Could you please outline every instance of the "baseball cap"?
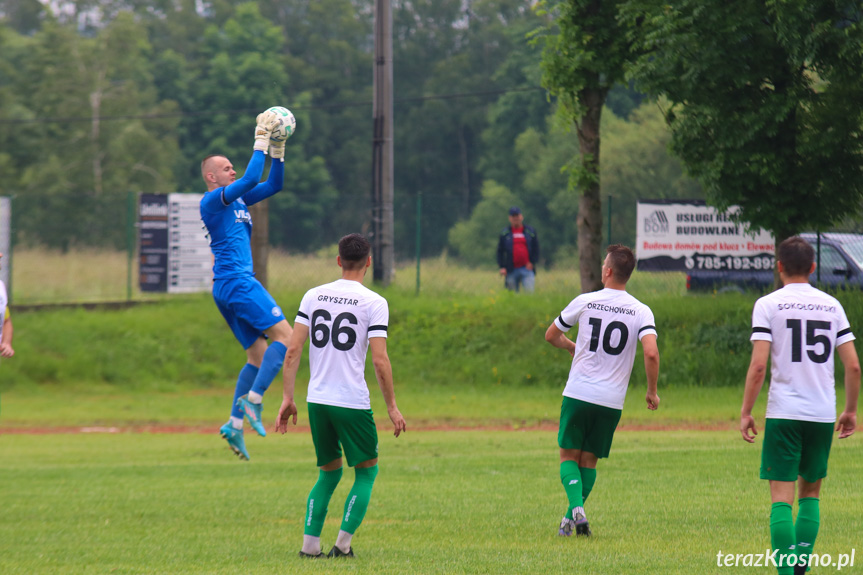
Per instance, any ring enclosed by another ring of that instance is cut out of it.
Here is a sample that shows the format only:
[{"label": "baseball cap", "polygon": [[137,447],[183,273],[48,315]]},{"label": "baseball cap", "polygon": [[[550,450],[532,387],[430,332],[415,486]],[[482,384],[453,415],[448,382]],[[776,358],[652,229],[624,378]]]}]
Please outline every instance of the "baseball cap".
[{"label": "baseball cap", "polygon": [[509,210],[509,215],[513,216],[518,215],[522,213],[520,208],[516,206],[512,206]]}]

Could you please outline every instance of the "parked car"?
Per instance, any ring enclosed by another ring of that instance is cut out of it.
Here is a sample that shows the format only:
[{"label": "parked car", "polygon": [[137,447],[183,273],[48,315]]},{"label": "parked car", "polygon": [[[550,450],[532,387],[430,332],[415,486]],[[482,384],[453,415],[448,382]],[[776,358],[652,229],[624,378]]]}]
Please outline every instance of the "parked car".
[{"label": "parked car", "polygon": [[[818,251],[818,236],[814,233],[799,234],[816,249],[816,272],[811,275],[810,280],[812,284],[831,289],[863,289],[863,235],[844,233],[822,233],[820,239],[820,255]],[[687,273],[687,289],[692,291],[741,292],[748,290],[768,291],[774,286],[773,267],[769,269],[725,269],[721,270],[693,269]]]}]

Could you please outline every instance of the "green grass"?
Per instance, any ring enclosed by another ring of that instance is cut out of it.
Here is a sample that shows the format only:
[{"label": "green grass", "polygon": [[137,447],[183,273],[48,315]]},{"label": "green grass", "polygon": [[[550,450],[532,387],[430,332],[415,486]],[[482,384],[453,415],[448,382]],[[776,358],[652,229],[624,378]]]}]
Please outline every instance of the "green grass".
[{"label": "green grass", "polygon": [[[34,429],[98,426],[123,428],[178,425],[215,430],[226,419],[233,390],[194,390],[172,393],[154,393],[97,386],[89,390],[70,390],[42,386],[29,389],[17,389],[3,394],[0,429]],[[561,401],[561,390],[538,387],[509,388],[502,386],[487,389],[455,386],[405,386],[396,387],[397,400],[410,429],[487,427],[518,429],[557,424]],[[658,412],[647,411],[644,401],[644,387],[634,387],[628,392],[621,425],[643,427],[736,427],[742,394],[740,389],[684,387],[660,390],[661,406]],[[265,424],[275,417],[281,398],[279,381],[266,397],[264,410]],[[381,426],[386,424],[386,410],[378,389],[371,387],[372,407]],[[307,425],[305,410],[305,383],[296,390],[301,426]],[[756,406],[755,415],[763,415],[766,392]]]},{"label": "green grass", "polygon": [[[0,573],[314,573],[327,572],[392,573],[748,573],[751,569],[717,568],[716,553],[759,553],[769,546],[769,498],[766,483],[757,480],[760,448],[743,443],[736,431],[744,377],[749,359],[749,324],[754,295],[683,295],[651,275],[634,276],[631,291],[653,308],[660,333],[660,411],[644,409],[644,372],[639,355],[611,458],[603,463],[587,509],[596,534],[592,540],[560,540],[555,534],[565,503],[559,482],[555,426],[571,358],[542,339],[547,326],[577,292],[576,284],[561,272],[540,275],[541,288],[532,297],[505,292],[492,272],[458,268],[436,260],[418,298],[407,273],[385,292],[391,311],[389,347],[399,404],[408,422],[408,434],[393,439],[371,368],[367,372],[381,438],[381,471],[369,513],[354,541],[360,560],[350,563],[298,561],[304,504],[316,475],[303,402],[309,368],[304,360],[297,387],[302,428],[285,436],[247,437],[252,463],[238,463],[215,433],[226,417],[237,371],[246,359],[207,294],[171,298],[123,310],[62,309],[19,312],[14,315],[16,356],[0,363],[0,459]],[[817,552],[850,553],[859,538],[863,500],[857,480],[863,470],[863,440],[857,435],[835,444],[822,504],[822,522]],[[323,537],[326,546],[333,544],[341,508],[353,477],[348,471],[332,502]],[[289,285],[276,275],[274,295],[291,318],[306,286]],[[297,282],[332,280],[332,270],[316,260],[295,262]],[[853,327],[863,321],[863,296],[840,294]],[[135,433],[128,430],[171,425],[189,426],[204,433]],[[274,418],[280,397],[278,379],[266,397],[265,420]],[[60,428],[117,427],[121,433],[49,433]],[[761,427],[766,391],[755,409]]]},{"label": "green grass", "polygon": [[[120,310],[59,309],[14,313],[16,357],[1,363],[0,392],[23,386],[46,385],[85,388],[100,384],[160,392],[231,387],[246,355],[230,333],[208,294],[197,294]],[[382,291],[390,303],[390,336],[388,346],[396,381],[418,386],[449,385],[485,388],[491,386],[561,388],[570,366],[569,356],[544,342],[545,329],[576,294],[537,294],[531,297],[500,291],[484,293],[418,297],[397,287]],[[754,295],[694,296],[648,295],[642,298],[654,311],[661,357],[660,386],[741,386],[748,365],[750,318]],[[852,327],[863,323],[863,293],[842,295]],[[298,292],[276,292],[275,297],[292,321],[302,295]],[[634,363],[633,382],[644,382],[643,363],[639,355]],[[300,377],[308,377],[305,362]]]},{"label": "green grass", "polygon": [[[304,562],[295,557],[302,540],[302,518],[307,494],[316,478],[311,440],[306,433],[248,439],[253,462],[239,463],[213,434],[0,435],[1,480],[0,571],[5,574],[73,574],[336,573],[595,573],[684,574],[745,573],[750,570],[716,568],[716,553],[759,553],[769,546],[769,497],[766,483],[757,479],[760,447],[747,445],[734,432],[618,432],[611,458],[600,463],[597,483],[587,507],[595,535],[591,540],[558,538],[555,532],[566,503],[559,481],[554,432],[409,432],[399,439],[381,433],[381,469],[369,511],[353,542],[359,559],[351,563]],[[822,522],[816,550],[822,553],[848,553],[860,542],[862,497],[857,479],[863,471],[863,443],[858,436],[836,443],[822,501]],[[354,475],[348,471],[334,496],[322,538],[327,549],[334,542],[340,512]]]},{"label": "green grass", "polygon": [[[137,287],[138,261],[135,257],[130,261],[125,251],[80,248],[66,252],[41,248],[28,248],[18,246],[12,255],[12,302],[18,305],[52,303],[115,301],[126,300],[130,294],[133,300],[157,300],[165,298],[163,294],[143,293]],[[443,256],[421,260],[420,287],[423,295],[436,297],[457,294],[486,294],[502,290],[502,280],[491,258],[489,268],[468,268],[454,259]],[[268,264],[269,288],[275,293],[302,293],[311,287],[330,281],[337,270],[335,263],[337,247],[333,246],[313,255],[290,254],[278,249],[270,249]],[[682,273],[636,273],[631,280],[631,287],[640,294],[685,295],[685,279]],[[543,294],[570,294],[578,292],[580,284],[577,266],[560,265],[552,269],[542,268],[538,271],[537,292]],[[397,263],[393,284],[395,288],[412,293],[417,289],[416,260],[407,260]]]}]

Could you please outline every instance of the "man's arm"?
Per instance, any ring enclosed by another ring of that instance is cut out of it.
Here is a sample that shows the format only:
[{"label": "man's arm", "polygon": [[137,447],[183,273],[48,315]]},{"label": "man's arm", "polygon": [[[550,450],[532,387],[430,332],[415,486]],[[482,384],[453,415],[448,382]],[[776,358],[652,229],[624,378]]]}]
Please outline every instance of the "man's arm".
[{"label": "man's arm", "polygon": [[289,343],[285,357],[283,369],[283,400],[276,419],[275,430],[284,434],[287,430],[288,419],[292,416],[294,426],[297,422],[297,410],[294,400],[295,381],[304,346],[309,334],[309,327],[299,322],[295,322],[291,339]]},{"label": "man's arm", "polygon": [[859,393],[860,389],[861,371],[860,365],[853,341],[848,341],[837,347],[839,357],[843,364],[845,371],[844,381],[846,401],[844,410],[838,419],[836,429],[840,433],[839,438],[843,439],[853,434],[856,427],[856,416]]},{"label": "man's arm", "polygon": [[647,383],[647,391],[646,396],[647,408],[651,410],[656,410],[660,402],[657,387],[660,361],[656,335],[651,333],[643,336],[640,341],[642,346]]},{"label": "man's arm", "polygon": [[565,333],[553,322],[546,331],[545,337],[546,341],[555,347],[569,351],[570,355],[574,357],[575,347],[575,343],[567,337]]},{"label": "man's arm", "polygon": [[771,342],[766,340],[754,340],[753,345],[751,359],[746,378],[740,423],[740,431],[744,440],[750,443],[754,443],[754,436],[758,434],[754,420],[751,414],[753,407],[762,387],[766,373],[767,362],[770,354]]},{"label": "man's arm", "polygon": [[283,188],[284,178],[284,163],[280,161],[272,161],[269,174],[267,180],[257,185],[242,197],[247,206],[253,205],[277,193]]},{"label": "man's arm", "polygon": [[7,310],[7,314],[3,321],[2,340],[0,343],[0,356],[5,357],[12,357],[14,354],[14,349],[12,348],[13,330],[13,326],[11,316],[9,316]]},{"label": "man's arm", "polygon": [[532,228],[533,233],[532,236],[532,241],[534,249],[530,251],[529,256],[530,264],[529,269],[534,269],[536,264],[539,262],[540,250],[538,236],[535,229]]},{"label": "man's arm", "polygon": [[505,239],[505,235],[503,232],[499,237],[497,252],[497,260],[501,275],[506,275],[507,272],[506,267],[506,256]]},{"label": "man's arm", "polygon": [[391,364],[387,353],[386,338],[380,337],[374,337],[369,339],[369,344],[372,354],[372,359],[377,379],[388,410],[388,414],[394,426],[394,436],[399,437],[400,433],[406,431],[406,423],[396,404],[394,393],[393,381]]}]

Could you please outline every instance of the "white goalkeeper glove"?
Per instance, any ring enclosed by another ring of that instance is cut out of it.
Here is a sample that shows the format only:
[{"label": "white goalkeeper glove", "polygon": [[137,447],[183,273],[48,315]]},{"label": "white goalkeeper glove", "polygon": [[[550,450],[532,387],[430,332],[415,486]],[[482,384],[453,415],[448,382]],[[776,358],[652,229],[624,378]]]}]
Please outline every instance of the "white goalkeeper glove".
[{"label": "white goalkeeper glove", "polygon": [[271,158],[275,159],[279,159],[284,161],[285,151],[285,147],[286,141],[277,142],[271,140],[269,150]]},{"label": "white goalkeeper glove", "polygon": [[279,121],[278,117],[275,113],[268,110],[258,115],[256,120],[257,122],[255,133],[255,137],[254,150],[266,153],[269,147],[270,141],[270,136],[273,129],[279,125]]}]

